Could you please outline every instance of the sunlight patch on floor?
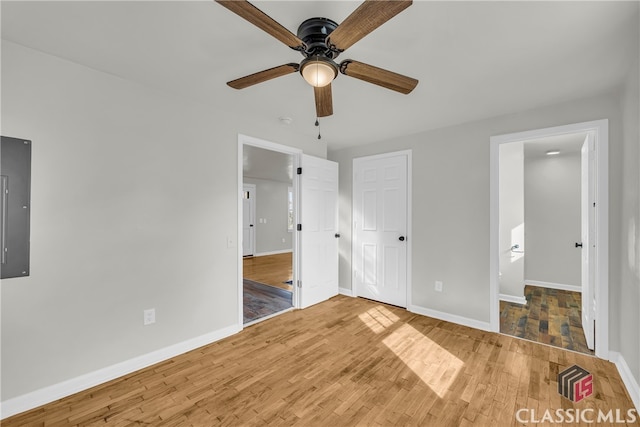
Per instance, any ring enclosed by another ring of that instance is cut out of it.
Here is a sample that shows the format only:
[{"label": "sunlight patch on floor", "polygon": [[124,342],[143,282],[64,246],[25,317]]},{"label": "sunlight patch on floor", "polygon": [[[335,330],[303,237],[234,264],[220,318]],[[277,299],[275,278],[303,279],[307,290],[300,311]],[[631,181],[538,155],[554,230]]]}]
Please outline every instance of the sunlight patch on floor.
[{"label": "sunlight patch on floor", "polygon": [[379,334],[399,320],[399,317],[383,306],[376,306],[359,315],[360,320],[374,332],[374,333]]},{"label": "sunlight patch on floor", "polygon": [[[408,324],[404,324],[394,331],[382,341],[397,356],[427,385],[441,398],[445,397],[448,390],[464,366],[465,363]],[[438,372],[444,372],[440,375],[433,375]]]}]

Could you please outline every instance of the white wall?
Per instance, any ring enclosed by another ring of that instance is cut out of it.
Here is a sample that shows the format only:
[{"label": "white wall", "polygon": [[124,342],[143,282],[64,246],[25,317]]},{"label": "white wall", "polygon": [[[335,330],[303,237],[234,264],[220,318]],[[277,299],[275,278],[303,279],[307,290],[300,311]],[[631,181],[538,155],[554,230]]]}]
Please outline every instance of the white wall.
[{"label": "white wall", "polygon": [[[238,133],[257,136],[270,141],[299,147],[309,154],[325,157],[327,145],[320,141],[295,139],[267,118],[248,122],[239,111],[231,111],[224,106],[206,106],[182,99],[4,41],[2,45],[2,134],[33,140],[31,236],[31,276],[1,281],[2,395],[3,402],[197,337],[238,326],[238,248],[227,248],[227,236],[236,237],[238,228],[237,196]],[[143,309],[156,308],[157,324],[142,326]]]},{"label": "white wall", "polygon": [[[254,226],[256,235],[256,247],[255,254],[258,255],[265,253],[292,250],[292,232],[288,232],[288,189],[293,184],[270,180],[250,178],[244,178],[245,183],[256,185],[256,194],[255,198],[256,208],[256,217]],[[267,219],[266,223],[260,223],[258,218]]]},{"label": "white wall", "polygon": [[[523,302],[524,294],[525,258],[528,254],[528,241],[525,249],[524,158],[524,142],[516,142],[499,145],[499,229],[500,271],[499,292],[503,299],[514,302]],[[513,251],[511,249],[515,244],[519,247]]]},{"label": "white wall", "polygon": [[525,279],[529,280],[581,287],[581,250],[575,248],[575,243],[581,241],[581,157],[579,151],[568,152],[564,151],[554,156],[532,155],[531,144],[525,144],[524,181],[525,230],[527,241],[525,268]]},{"label": "white wall", "polygon": [[[431,131],[364,146],[329,153],[329,159],[340,162],[340,230],[343,237],[340,241],[340,287],[351,289],[351,234],[352,160],[356,157],[406,149],[413,149],[413,235],[408,239],[413,249],[412,278],[412,302],[416,306],[486,323],[490,322],[489,259],[489,153],[490,136],[607,118],[610,126],[610,242],[610,261],[612,266],[618,265],[620,253],[620,231],[617,217],[620,213],[621,124],[619,98],[615,93]],[[611,335],[618,335],[619,322],[617,300],[613,297],[610,312],[615,318],[610,319]],[[619,294],[620,268],[610,268],[610,293]],[[444,281],[444,291],[440,293],[433,290],[435,280]],[[611,345],[614,350],[621,344],[613,337]]]},{"label": "white wall", "polygon": [[639,127],[640,113],[640,101],[638,77],[640,73],[638,61],[628,76],[626,84],[623,88],[621,100],[623,115],[622,174],[621,190],[622,194],[622,209],[617,218],[621,232],[621,238],[618,243],[621,248],[618,262],[612,267],[621,269],[621,278],[619,308],[618,314],[621,327],[617,332],[620,342],[620,351],[635,378],[636,383],[640,384],[640,310],[640,171],[640,131]]}]

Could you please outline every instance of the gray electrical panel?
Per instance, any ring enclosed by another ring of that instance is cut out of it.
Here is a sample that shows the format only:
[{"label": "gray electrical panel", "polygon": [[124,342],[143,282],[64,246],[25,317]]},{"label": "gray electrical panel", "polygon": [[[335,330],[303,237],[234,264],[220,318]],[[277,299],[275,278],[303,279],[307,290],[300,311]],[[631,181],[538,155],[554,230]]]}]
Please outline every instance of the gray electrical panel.
[{"label": "gray electrical panel", "polygon": [[31,159],[31,140],[13,138],[2,136],[0,148],[0,181],[2,193],[0,199],[0,213],[1,219],[0,234],[1,254],[0,275],[2,279],[28,276],[30,265],[30,193]]}]

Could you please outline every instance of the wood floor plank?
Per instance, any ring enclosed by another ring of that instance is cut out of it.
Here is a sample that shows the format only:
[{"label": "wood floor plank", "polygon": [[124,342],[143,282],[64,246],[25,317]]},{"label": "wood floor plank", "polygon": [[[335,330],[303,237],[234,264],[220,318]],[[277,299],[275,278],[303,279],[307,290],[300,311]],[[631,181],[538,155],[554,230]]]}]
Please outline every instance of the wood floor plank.
[{"label": "wood floor plank", "polygon": [[243,278],[290,291],[293,289],[292,285],[285,282],[292,280],[293,276],[293,263],[292,252],[287,253],[243,258]]},{"label": "wood floor plank", "polygon": [[[460,426],[464,425],[485,426],[521,425],[514,419],[517,409],[530,408],[542,413],[546,410],[588,408],[628,410],[633,406],[614,365],[594,357],[469,328],[413,314],[402,309],[361,299],[340,296],[304,310],[293,311],[252,326],[228,338],[34,410],[3,420],[3,427],[26,426],[125,426],[142,425],[165,426],[236,426],[285,425],[314,426]],[[575,363],[594,374],[594,394],[577,403],[572,402],[557,393],[557,374]]]}]

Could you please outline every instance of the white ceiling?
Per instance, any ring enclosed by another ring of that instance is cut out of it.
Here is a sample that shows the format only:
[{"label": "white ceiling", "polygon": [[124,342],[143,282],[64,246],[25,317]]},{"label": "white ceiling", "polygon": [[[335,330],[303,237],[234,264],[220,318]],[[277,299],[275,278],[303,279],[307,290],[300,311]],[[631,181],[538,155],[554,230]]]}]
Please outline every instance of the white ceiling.
[{"label": "white ceiling", "polygon": [[[334,115],[321,121],[323,139],[332,150],[599,94],[618,87],[637,54],[638,2],[498,2],[419,1],[342,54],[337,60],[351,58],[417,78],[421,81],[413,93],[405,96],[340,74],[333,84]],[[199,1],[140,1],[2,2],[2,38],[41,51],[148,86],[205,103],[243,111],[248,121],[255,117],[281,127],[278,117],[287,116],[294,120],[286,129],[298,138],[317,138],[313,91],[297,73],[239,91],[227,87],[224,82],[287,62],[300,62],[302,56],[211,0]],[[256,1],[258,7],[295,33],[300,22],[315,15],[341,21],[360,4],[352,1]]]},{"label": "white ceiling", "polygon": [[243,178],[265,179],[273,181],[292,183],[293,177],[293,156],[288,154],[273,151],[249,145],[243,145]]},{"label": "white ceiling", "polygon": [[526,158],[539,157],[547,157],[546,151],[561,151],[557,156],[577,155],[581,152],[581,148],[587,135],[586,131],[572,134],[561,135],[532,140],[525,141],[524,146],[524,154]]}]

